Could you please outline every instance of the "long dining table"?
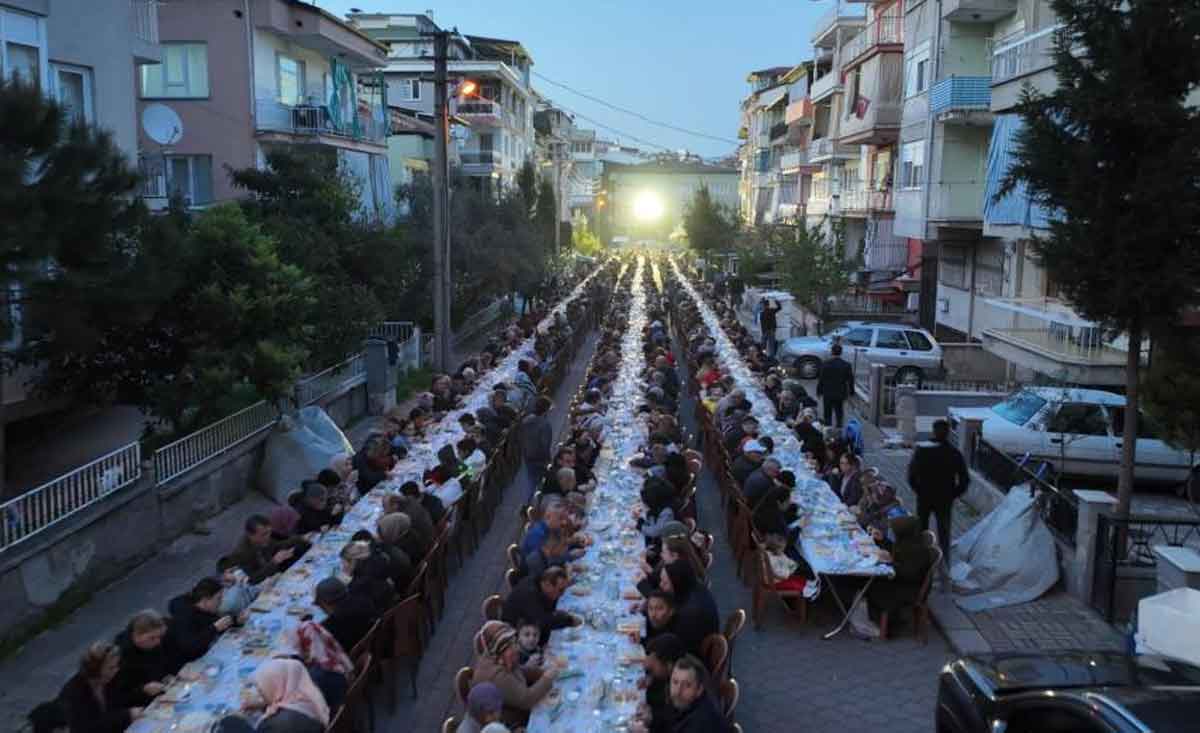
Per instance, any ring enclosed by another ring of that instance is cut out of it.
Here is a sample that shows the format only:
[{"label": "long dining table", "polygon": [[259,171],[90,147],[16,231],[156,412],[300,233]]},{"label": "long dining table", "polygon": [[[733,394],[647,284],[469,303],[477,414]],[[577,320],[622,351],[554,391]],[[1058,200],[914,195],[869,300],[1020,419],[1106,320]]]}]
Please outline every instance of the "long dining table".
[{"label": "long dining table", "polygon": [[[790,426],[776,418],[773,403],[761,388],[758,380],[720,325],[720,320],[672,258],[671,265],[684,290],[693,301],[702,320],[716,344],[715,358],[722,372],[730,375],[752,405],[750,412],[759,422],[760,435],[770,436],[774,442],[773,457],[779,460],[784,469],[792,471],[797,480],[791,496],[799,509],[799,517],[793,525],[800,528],[798,547],[801,554],[830,592],[843,613],[841,622],[825,636],[829,639],[844,629],[855,606],[860,603],[871,583],[876,579],[894,577],[894,569],[883,558],[877,545],[829,485],[811,469],[804,457],[803,446]],[[840,596],[832,579],[836,576],[856,576],[868,579],[848,605]]]},{"label": "long dining table", "polygon": [[[251,678],[260,663],[285,650],[281,636],[307,618],[322,620],[325,614],[312,603],[314,587],[322,579],[337,574],[340,568],[340,550],[359,529],[373,532],[383,512],[382,499],[406,480],[420,480],[425,468],[437,464],[436,452],[444,445],[456,443],[464,434],[457,417],[487,405],[492,388],[500,382],[512,382],[520,360],[534,357],[534,338],[526,339],[493,369],[483,375],[472,392],[464,398],[460,407],[447,413],[424,434],[390,472],[389,478],[352,504],[339,525],[315,537],[311,547],[291,568],[261,584],[246,624],[230,628],[218,638],[203,657],[185,666],[173,683],[146,708],[144,714],[127,729],[131,733],[207,733],[215,721],[239,711],[255,697]],[[588,274],[538,325],[547,326],[575,300],[605,265]]]}]

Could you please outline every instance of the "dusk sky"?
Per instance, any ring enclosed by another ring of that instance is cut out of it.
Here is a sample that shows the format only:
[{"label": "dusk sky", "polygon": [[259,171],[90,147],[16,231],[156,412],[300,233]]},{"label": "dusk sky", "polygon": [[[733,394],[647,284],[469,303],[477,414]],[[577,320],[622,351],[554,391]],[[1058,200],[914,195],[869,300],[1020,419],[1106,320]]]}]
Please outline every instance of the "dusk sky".
[{"label": "dusk sky", "polygon": [[[619,0],[612,2],[569,0],[463,0],[436,3],[431,0],[315,0],[319,6],[342,17],[352,6],[367,12],[422,12],[432,7],[435,21],[444,28],[456,27],[464,33],[520,40],[534,57],[534,72],[655,120],[722,138],[730,142],[709,140],[662,128],[570,93],[535,76],[533,86],[560,106],[639,139],[675,149],[684,148],[708,157],[734,152],[739,100],[747,94],[746,74],[753,69],[794,64],[811,57],[810,33],[813,22],[837,0],[792,0],[750,3],[709,0]],[[602,136],[638,143],[578,117],[579,126],[596,128]]]}]

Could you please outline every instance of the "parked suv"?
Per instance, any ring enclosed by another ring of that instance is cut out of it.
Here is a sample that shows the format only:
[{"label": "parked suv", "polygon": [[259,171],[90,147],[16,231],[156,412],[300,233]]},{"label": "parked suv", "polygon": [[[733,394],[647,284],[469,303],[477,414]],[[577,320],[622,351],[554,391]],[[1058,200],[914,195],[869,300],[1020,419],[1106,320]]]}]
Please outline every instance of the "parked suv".
[{"label": "parked suv", "polygon": [[1200,668],[1166,657],[1105,652],[1071,652],[1021,653],[969,656],[948,664],[941,673],[936,714],[936,733],[1150,733],[1171,733],[1196,730],[1200,709]]},{"label": "parked suv", "polygon": [[832,344],[840,342],[843,349],[843,358],[857,370],[868,370],[871,364],[884,364],[888,376],[894,376],[897,382],[921,385],[924,380],[940,378],[943,373],[942,348],[928,331],[905,324],[889,323],[850,322],[821,337],[795,337],[787,339],[781,346],[779,358],[782,363],[796,366],[805,380],[817,378],[821,362],[831,357]]}]

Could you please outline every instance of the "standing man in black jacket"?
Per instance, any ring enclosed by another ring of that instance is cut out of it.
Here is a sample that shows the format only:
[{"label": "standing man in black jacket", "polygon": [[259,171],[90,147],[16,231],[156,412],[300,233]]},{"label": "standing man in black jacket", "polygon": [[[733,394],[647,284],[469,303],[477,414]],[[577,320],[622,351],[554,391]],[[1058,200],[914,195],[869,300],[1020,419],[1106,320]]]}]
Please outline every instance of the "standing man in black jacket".
[{"label": "standing man in black jacket", "polygon": [[908,480],[917,497],[917,508],[922,530],[928,529],[931,512],[936,516],[939,541],[944,559],[948,567],[951,533],[951,513],[953,502],[967,491],[970,480],[969,471],[961,454],[949,441],[949,423],[940,418],[933,423],[933,441],[918,444],[910,463],[908,471]]},{"label": "standing man in black jacket", "polygon": [[768,357],[775,357],[777,349],[777,315],[781,307],[778,303],[767,298],[764,302],[760,318],[760,329],[763,341],[763,349]]},{"label": "standing man in black jacket", "polygon": [[826,425],[840,428],[844,421],[844,400],[853,393],[854,385],[853,368],[841,358],[842,350],[841,344],[835,343],[831,349],[832,356],[821,365],[817,385],[817,394],[821,397],[824,411],[824,421]]}]

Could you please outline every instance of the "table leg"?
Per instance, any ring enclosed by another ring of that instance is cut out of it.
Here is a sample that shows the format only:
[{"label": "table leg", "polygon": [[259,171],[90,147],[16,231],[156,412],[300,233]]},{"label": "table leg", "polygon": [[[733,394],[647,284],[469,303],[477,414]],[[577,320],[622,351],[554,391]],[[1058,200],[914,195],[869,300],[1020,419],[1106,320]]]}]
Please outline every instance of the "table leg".
[{"label": "table leg", "polygon": [[[843,603],[834,588],[833,595],[837,604],[844,614],[842,620],[838,626],[828,633],[824,635],[823,639],[830,639],[839,634],[849,622],[851,614],[862,600],[870,586],[874,582],[874,577],[869,577],[867,581],[854,597],[853,601],[848,610]],[[833,583],[828,583],[832,587]]]}]

